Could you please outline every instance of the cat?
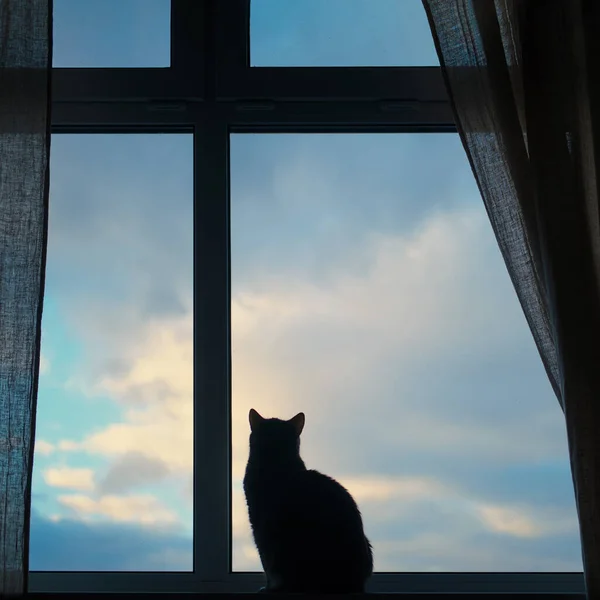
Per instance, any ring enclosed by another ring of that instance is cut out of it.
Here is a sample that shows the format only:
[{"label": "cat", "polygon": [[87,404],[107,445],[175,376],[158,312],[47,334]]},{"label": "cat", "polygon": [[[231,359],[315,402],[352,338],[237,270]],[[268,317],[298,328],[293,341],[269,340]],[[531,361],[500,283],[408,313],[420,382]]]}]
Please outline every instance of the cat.
[{"label": "cat", "polygon": [[252,408],[249,413],[250,430],[250,452],[243,483],[252,531],[267,580],[264,592],[299,593],[362,593],[373,569],[372,546],[365,535],[360,511],[350,493],[335,480],[317,471],[307,469],[300,455],[300,438],[305,422],[305,415],[301,412],[288,421],[264,418]]}]

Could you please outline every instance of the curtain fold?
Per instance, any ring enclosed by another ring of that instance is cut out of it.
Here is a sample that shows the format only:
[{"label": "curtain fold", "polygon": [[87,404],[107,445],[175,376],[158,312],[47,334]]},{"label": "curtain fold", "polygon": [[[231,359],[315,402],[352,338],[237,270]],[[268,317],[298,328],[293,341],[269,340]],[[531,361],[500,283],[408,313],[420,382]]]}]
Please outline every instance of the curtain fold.
[{"label": "curtain fold", "polygon": [[600,228],[597,175],[600,155],[600,41],[600,2],[592,0],[423,0],[453,107],[457,127],[508,270],[551,383],[565,415],[572,473],[579,519],[587,597],[600,599]]},{"label": "curtain fold", "polygon": [[22,594],[26,589],[28,569],[31,480],[40,353],[41,323],[47,235],[50,128],[50,92],[52,33],[52,0],[0,0],[0,597]]}]

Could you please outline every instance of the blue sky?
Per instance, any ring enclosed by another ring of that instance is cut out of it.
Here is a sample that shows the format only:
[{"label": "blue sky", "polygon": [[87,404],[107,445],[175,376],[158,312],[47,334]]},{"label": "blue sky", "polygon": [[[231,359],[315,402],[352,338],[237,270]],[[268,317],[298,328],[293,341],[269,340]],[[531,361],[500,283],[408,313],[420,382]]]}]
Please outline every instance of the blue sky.
[{"label": "blue sky", "polygon": [[[302,409],[308,417],[301,448],[307,464],[338,478],[355,494],[375,549],[377,571],[580,571],[579,540],[563,420],[513,292],[457,135],[237,135],[233,136],[231,148],[233,388],[232,413],[234,570],[260,569],[250,536],[240,483],[247,454],[247,410],[252,406],[267,416],[290,417]],[[186,135],[57,135],[53,137],[50,229],[31,533],[31,568],[45,570],[190,570],[192,562],[192,188],[192,138]],[[428,65],[438,63],[419,0],[315,0],[286,4],[253,0],[251,57],[254,65]],[[95,1],[55,0],[56,66],[167,66],[169,2],[162,0]]]}]

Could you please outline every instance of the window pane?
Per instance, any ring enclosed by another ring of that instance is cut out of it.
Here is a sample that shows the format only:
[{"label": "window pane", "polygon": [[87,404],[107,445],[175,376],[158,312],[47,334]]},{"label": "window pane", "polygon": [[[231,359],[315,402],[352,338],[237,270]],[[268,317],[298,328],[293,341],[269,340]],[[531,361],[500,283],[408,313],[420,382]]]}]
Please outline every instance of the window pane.
[{"label": "window pane", "polygon": [[54,135],[52,143],[48,262],[42,338],[42,367],[39,392],[33,493],[30,566],[32,570],[108,571],[121,570],[192,570],[193,474],[193,292],[193,163],[192,135]]},{"label": "window pane", "polygon": [[54,38],[53,67],[168,67],[170,63],[170,0],[54,0]]},{"label": "window pane", "polygon": [[301,410],[307,415],[301,450],[307,466],[333,476],[346,485],[359,503],[374,550],[376,571],[580,571],[582,566],[563,415],[552,391],[513,290],[458,137],[453,134],[263,135],[237,134],[232,139],[231,241],[232,245],[232,319],[233,569],[258,571],[260,564],[251,537],[241,484],[248,453],[248,410],[253,407],[266,417],[290,418]]},{"label": "window pane", "polygon": [[250,26],[251,66],[264,67],[406,66],[439,66],[431,33],[421,0],[298,0],[292,3],[279,0],[252,0]]}]

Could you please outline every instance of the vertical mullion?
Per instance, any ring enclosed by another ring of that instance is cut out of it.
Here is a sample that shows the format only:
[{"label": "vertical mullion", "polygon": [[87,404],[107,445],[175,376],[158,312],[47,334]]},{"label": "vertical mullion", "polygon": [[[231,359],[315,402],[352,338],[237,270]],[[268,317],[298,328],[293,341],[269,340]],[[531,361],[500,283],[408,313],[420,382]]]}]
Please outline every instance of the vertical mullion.
[{"label": "vertical mullion", "polygon": [[229,302],[229,172],[229,142],[227,121],[220,116],[217,106],[213,105],[211,111],[203,111],[196,128],[194,144],[194,293],[195,318],[194,339],[194,451],[195,466],[194,489],[194,569],[202,581],[222,581],[229,573],[230,507],[230,420],[229,413],[230,397]]},{"label": "vertical mullion", "polygon": [[211,5],[213,12],[212,18],[214,23],[216,64],[217,68],[215,73],[216,97],[220,99],[229,99],[226,90],[231,87],[230,83],[239,80],[245,80],[250,66],[250,28],[249,24],[250,6],[250,0],[229,0],[225,3],[221,0],[207,0]]},{"label": "vertical mullion", "polygon": [[215,43],[220,74],[231,76],[239,71],[248,69],[250,65],[250,0],[230,0],[226,3],[219,0],[207,0],[211,5],[214,12],[214,19],[216,39]]},{"label": "vertical mullion", "polygon": [[170,68],[179,84],[182,91],[182,99],[191,100],[201,100],[204,96],[204,54],[205,0],[171,0],[170,53]]}]

